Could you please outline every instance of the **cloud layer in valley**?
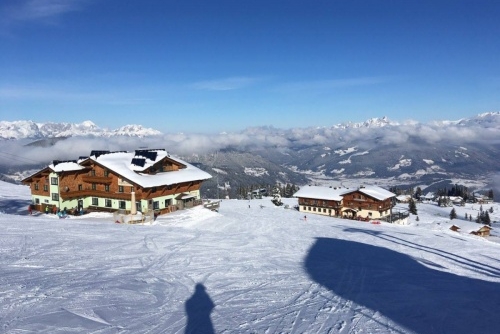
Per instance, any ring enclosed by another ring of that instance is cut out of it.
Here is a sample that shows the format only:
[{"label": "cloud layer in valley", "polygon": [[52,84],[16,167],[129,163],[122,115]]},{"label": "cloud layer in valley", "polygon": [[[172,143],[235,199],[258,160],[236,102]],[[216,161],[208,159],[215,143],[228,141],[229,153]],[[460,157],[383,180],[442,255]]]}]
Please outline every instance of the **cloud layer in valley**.
[{"label": "cloud layer in valley", "polygon": [[241,132],[213,134],[187,133],[173,133],[141,138],[124,136],[100,137],[73,137],[58,141],[51,147],[27,146],[28,140],[5,140],[0,142],[0,154],[3,166],[47,164],[50,160],[69,160],[88,155],[93,150],[134,150],[140,148],[163,148],[175,155],[203,154],[225,149],[252,150],[266,148],[275,148],[294,149],[322,145],[326,145],[332,148],[344,148],[353,144],[367,148],[374,145],[432,145],[445,142],[450,145],[463,145],[480,142],[495,145],[500,144],[500,116],[495,114],[486,125],[480,116],[467,121],[423,124],[410,121],[401,124],[391,123],[368,127],[361,124],[339,125],[326,127],[282,129],[271,127],[262,127],[248,128]]}]

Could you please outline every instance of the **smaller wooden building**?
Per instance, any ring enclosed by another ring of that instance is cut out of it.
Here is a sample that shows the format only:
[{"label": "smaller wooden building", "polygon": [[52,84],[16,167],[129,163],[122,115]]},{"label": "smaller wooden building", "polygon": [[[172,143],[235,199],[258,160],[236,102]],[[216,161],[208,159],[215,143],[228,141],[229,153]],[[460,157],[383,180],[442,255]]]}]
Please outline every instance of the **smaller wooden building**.
[{"label": "smaller wooden building", "polygon": [[490,226],[486,225],[483,226],[474,231],[471,231],[470,234],[476,235],[484,237],[490,236],[490,232],[492,229]]},{"label": "smaller wooden building", "polygon": [[298,198],[299,211],[309,213],[346,218],[363,220],[378,219],[390,216],[396,194],[377,186],[361,186],[353,188],[337,187],[305,186],[293,195]]}]

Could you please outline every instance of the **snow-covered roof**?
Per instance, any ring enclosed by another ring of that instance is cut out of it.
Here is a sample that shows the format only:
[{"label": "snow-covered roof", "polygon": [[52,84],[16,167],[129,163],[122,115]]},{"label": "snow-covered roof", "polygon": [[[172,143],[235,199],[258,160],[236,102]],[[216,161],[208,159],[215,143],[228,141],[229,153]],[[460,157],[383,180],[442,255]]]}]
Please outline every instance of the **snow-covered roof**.
[{"label": "snow-covered roof", "polygon": [[397,198],[397,200],[402,201],[407,201],[411,199],[411,195],[399,195],[395,198]]},{"label": "snow-covered roof", "polygon": [[[134,183],[146,188],[151,187],[174,184],[193,181],[210,179],[211,175],[204,171],[180,159],[172,157],[164,150],[153,150],[157,154],[153,154],[148,157],[142,156],[140,157],[136,155],[136,152],[113,152],[90,156],[90,159],[115,172],[124,178]],[[160,172],[152,175],[140,173],[166,157],[187,167],[176,171],[164,172]],[[132,163],[133,159],[143,159],[143,166]]]},{"label": "snow-covered roof", "polygon": [[344,194],[352,191],[352,189],[345,188],[343,187],[333,188],[321,186],[306,186],[299,189],[293,196],[296,197],[305,198],[320,199],[340,201],[342,200]]},{"label": "snow-covered roof", "polygon": [[52,171],[56,172],[73,171],[77,171],[86,168],[80,165],[75,161],[59,161],[55,160],[52,164],[49,165],[49,167]]},{"label": "snow-covered roof", "polygon": [[395,194],[387,190],[377,186],[371,185],[367,186],[363,186],[358,189],[358,191],[376,199],[380,200],[384,200],[393,197],[395,197]]},{"label": "snow-covered roof", "polygon": [[346,194],[358,191],[366,195],[374,198],[378,200],[382,200],[393,197],[396,195],[378,186],[364,186],[357,188],[347,188],[341,187],[333,188],[321,186],[307,186],[303,187],[292,196],[296,197],[307,198],[320,199],[340,201],[343,197]]}]

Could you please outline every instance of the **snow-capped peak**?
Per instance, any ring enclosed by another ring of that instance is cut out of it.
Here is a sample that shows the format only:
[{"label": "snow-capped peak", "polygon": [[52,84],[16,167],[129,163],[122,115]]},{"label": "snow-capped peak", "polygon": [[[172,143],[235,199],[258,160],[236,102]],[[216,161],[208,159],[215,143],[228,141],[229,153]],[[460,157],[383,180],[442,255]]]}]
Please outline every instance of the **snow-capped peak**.
[{"label": "snow-capped peak", "polygon": [[382,127],[390,125],[399,125],[399,123],[394,122],[390,121],[388,117],[385,116],[381,118],[371,118],[363,122],[356,123],[350,122],[338,124],[333,126],[333,128],[347,129],[348,128],[367,128]]},{"label": "snow-capped peak", "polygon": [[53,122],[37,123],[30,121],[0,121],[0,139],[23,139],[28,138],[35,139],[61,137],[88,136],[106,137],[117,136],[143,137],[148,136],[162,135],[160,131],[149,128],[145,128],[140,125],[127,125],[114,130],[103,129],[97,126],[94,122],[88,120],[81,123],[57,123]]}]

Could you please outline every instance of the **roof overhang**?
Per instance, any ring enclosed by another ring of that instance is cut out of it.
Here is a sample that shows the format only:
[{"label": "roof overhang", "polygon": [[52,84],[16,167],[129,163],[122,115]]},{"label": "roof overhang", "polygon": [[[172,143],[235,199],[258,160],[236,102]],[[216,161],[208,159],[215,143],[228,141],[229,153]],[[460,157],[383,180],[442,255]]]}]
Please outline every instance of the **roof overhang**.
[{"label": "roof overhang", "polygon": [[176,200],[185,200],[193,198],[196,198],[196,196],[188,193],[183,193],[179,195],[176,198]]}]

